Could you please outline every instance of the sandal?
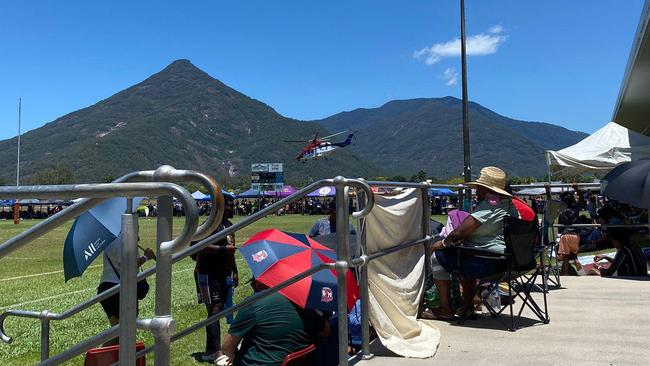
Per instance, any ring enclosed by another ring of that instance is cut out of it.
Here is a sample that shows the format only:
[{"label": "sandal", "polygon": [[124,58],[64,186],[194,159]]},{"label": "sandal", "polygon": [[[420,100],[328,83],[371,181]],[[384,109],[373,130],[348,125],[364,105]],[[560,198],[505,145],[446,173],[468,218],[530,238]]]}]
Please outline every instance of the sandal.
[{"label": "sandal", "polygon": [[453,316],[444,316],[437,312],[433,310],[427,309],[425,309],[425,310],[421,312],[419,318],[424,319],[431,320],[450,321],[455,319],[455,317]]},{"label": "sandal", "polygon": [[465,318],[465,317],[470,320],[476,320],[477,318],[473,304],[471,306],[467,307],[460,308],[456,313],[455,316],[461,319]]}]

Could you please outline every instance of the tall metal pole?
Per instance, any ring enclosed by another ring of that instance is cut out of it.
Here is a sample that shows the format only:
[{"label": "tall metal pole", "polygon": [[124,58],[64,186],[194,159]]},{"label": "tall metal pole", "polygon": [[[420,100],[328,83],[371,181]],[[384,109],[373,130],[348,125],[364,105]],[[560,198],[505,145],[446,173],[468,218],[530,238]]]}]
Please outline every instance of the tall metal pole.
[{"label": "tall metal pole", "polygon": [[22,99],[23,98],[19,97],[18,116],[18,128],[17,149],[17,156],[16,177],[16,185],[19,186],[20,184],[20,159],[21,131],[21,109]]},{"label": "tall metal pole", "polygon": [[129,366],[134,365],[136,359],[135,354],[137,310],[138,306],[137,297],[137,276],[138,268],[137,264],[138,252],[137,242],[138,232],[138,223],[137,218],[132,212],[132,199],[128,198],[127,211],[122,216],[121,227],[122,229],[121,234],[122,248],[120,264],[120,277],[119,328],[119,362],[120,366]]},{"label": "tall metal pole", "polygon": [[336,219],[337,259],[336,263],[337,277],[337,294],[338,330],[338,344],[339,366],[348,366],[348,346],[347,293],[347,272],[349,268],[349,232],[348,189],[342,176],[336,176],[333,181],[336,189],[335,204],[336,202]]},{"label": "tall metal pole", "polygon": [[[461,28],[461,58],[462,80],[462,107],[463,129],[463,147],[464,165],[463,174],[465,183],[471,181],[470,148],[469,129],[468,95],[467,90],[467,76],[466,53],[465,22],[465,13],[464,0],[460,0]],[[465,195],[465,203],[464,201],[465,210],[470,211],[471,209],[471,189],[468,189]]]}]

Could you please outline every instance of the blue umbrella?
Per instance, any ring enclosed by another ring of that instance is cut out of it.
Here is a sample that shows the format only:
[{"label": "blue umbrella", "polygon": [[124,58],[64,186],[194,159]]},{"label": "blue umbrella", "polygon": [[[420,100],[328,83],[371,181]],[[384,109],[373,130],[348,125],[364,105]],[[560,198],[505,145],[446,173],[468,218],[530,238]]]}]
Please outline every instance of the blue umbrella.
[{"label": "blue umbrella", "polygon": [[630,205],[641,208],[650,208],[650,160],[638,160],[619,165],[610,171],[601,181],[601,188],[602,194],[613,199],[630,204]]},{"label": "blue umbrella", "polygon": [[429,191],[429,196],[452,196],[456,194],[456,193],[448,188],[430,188]]},{"label": "blue umbrella", "polygon": [[[87,267],[96,259],[98,255],[120,235],[121,229],[121,216],[126,210],[127,200],[124,198],[115,198],[107,200],[78,217],[73,224],[65,240],[63,255],[65,281],[75,277],[81,276]],[[142,198],[134,198],[133,206],[137,206]]]}]

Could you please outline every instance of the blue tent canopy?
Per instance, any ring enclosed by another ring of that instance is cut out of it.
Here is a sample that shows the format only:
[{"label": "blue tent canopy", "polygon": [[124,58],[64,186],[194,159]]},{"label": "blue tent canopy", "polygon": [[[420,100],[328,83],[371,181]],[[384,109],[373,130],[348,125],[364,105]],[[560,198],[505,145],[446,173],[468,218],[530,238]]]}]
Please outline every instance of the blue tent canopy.
[{"label": "blue tent canopy", "polygon": [[448,188],[430,188],[429,191],[429,196],[453,196],[457,193]]},{"label": "blue tent canopy", "polygon": [[0,206],[13,206],[13,205],[15,202],[15,200],[9,199],[7,200],[0,200]]},{"label": "blue tent canopy", "polygon": [[224,197],[231,199],[235,199],[237,197],[234,193],[226,191],[226,190],[223,189],[221,190]]},{"label": "blue tent canopy", "polygon": [[258,190],[250,189],[237,195],[238,198],[258,198],[263,196],[263,194]]},{"label": "blue tent canopy", "polygon": [[[211,201],[212,199],[210,195],[206,195],[202,193],[198,191],[191,195],[194,197],[195,201]],[[235,199],[236,195],[223,189],[221,189],[221,191],[224,197],[228,199]],[[196,194],[198,193],[197,192],[199,193],[202,195]]]}]

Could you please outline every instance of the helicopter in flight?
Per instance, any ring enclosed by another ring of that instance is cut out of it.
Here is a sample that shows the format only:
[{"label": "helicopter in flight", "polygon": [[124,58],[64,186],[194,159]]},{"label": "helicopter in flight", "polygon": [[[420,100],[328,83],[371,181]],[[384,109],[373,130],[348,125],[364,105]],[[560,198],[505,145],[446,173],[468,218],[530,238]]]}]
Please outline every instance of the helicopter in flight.
[{"label": "helicopter in flight", "polygon": [[[343,131],[338,133],[320,138],[318,136],[318,131],[311,140],[285,140],[285,142],[298,143],[308,143],[295,158],[298,161],[314,160],[325,156],[335,150],[346,147],[352,143],[352,140],[356,132]],[[349,132],[345,140],[338,142],[332,142],[331,139],[336,136]]]}]

